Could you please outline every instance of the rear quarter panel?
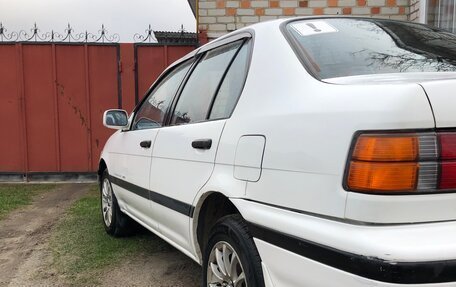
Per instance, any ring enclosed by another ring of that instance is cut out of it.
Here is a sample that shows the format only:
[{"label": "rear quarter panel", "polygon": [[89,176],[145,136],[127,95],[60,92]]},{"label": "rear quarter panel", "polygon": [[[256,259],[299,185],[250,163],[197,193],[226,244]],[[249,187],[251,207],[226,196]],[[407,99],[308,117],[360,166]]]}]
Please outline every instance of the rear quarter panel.
[{"label": "rear quarter panel", "polygon": [[219,146],[216,164],[233,165],[237,142],[241,136],[250,134],[265,135],[266,145],[262,166],[261,179],[257,182],[248,182],[244,196],[250,199],[294,209],[336,217],[345,217],[345,209],[348,192],[343,189],[343,176],[351,142],[355,132],[361,130],[413,129],[434,128],[434,118],[425,93],[418,84],[361,85],[339,85],[323,83],[309,75],[294,53],[277,27],[265,25],[256,30],[253,57],[247,81],[240,99],[232,117],[228,120]]},{"label": "rear quarter panel", "polygon": [[437,128],[456,128],[456,97],[455,93],[456,89],[456,79],[447,80],[433,81],[425,82],[421,83],[427,94],[431,103],[434,112],[436,123]]}]

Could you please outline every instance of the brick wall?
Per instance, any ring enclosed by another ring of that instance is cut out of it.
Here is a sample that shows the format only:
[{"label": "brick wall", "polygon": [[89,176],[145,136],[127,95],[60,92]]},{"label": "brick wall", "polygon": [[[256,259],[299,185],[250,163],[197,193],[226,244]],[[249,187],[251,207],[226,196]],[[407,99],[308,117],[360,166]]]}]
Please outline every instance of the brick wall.
[{"label": "brick wall", "polygon": [[409,18],[408,20],[416,22],[419,22],[420,10],[420,0],[410,0],[410,9]]},{"label": "brick wall", "polygon": [[409,20],[411,2],[416,5],[412,7],[419,7],[419,0],[306,0],[302,1],[294,0],[282,0],[278,1],[266,0],[198,0],[198,16],[199,30],[207,32],[209,38],[215,38],[229,32],[257,22],[280,18],[298,16],[321,15],[349,15],[364,16],[405,20]]}]

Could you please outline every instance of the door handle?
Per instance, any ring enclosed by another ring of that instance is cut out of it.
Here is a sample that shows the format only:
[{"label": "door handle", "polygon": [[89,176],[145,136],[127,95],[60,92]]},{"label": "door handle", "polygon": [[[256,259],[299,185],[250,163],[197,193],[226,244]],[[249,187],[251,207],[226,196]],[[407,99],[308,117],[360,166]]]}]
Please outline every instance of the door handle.
[{"label": "door handle", "polygon": [[151,140],[144,140],[146,141],[141,141],[140,144],[141,147],[144,148],[150,148],[151,146]]},{"label": "door handle", "polygon": [[199,140],[194,140],[192,143],[192,147],[196,149],[203,149],[207,150],[211,148],[212,144],[212,140],[210,139],[197,139]]}]

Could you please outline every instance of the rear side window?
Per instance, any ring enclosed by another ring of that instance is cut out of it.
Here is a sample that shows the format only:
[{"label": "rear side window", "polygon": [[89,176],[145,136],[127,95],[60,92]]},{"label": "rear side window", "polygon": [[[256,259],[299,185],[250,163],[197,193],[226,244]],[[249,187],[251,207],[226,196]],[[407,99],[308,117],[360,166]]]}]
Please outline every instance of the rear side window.
[{"label": "rear side window", "polygon": [[227,73],[214,101],[210,114],[210,119],[217,119],[228,118],[231,114],[237,102],[243,88],[247,71],[251,41],[246,42],[236,56]]},{"label": "rear side window", "polygon": [[344,19],[340,18],[326,19],[325,18],[290,22],[286,27],[286,31],[295,49],[306,64],[307,68],[316,76],[321,79],[350,76],[390,73],[419,72],[439,72],[456,71],[456,35],[423,25],[396,21],[375,19]]},{"label": "rear side window", "polygon": [[174,125],[184,124],[203,121],[206,120],[207,114],[213,97],[225,72],[237,51],[242,44],[242,41],[237,41],[211,50],[204,54],[202,58],[193,71],[183,89],[175,108],[171,124]]}]

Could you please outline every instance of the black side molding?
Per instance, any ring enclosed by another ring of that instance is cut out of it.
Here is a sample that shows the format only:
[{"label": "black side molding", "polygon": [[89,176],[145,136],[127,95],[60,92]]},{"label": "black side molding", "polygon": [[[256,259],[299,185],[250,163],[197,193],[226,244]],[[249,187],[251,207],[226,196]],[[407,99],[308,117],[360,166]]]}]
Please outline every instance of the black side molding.
[{"label": "black side molding", "polygon": [[351,253],[340,250],[276,231],[253,223],[248,223],[248,227],[251,233],[254,237],[307,258],[338,269],[366,278],[383,282],[401,284],[420,284],[439,283],[456,282],[456,260],[449,260],[425,262],[396,262],[388,261],[378,258],[369,257]]},{"label": "black side molding", "polygon": [[191,218],[193,217],[194,207],[191,205],[175,199],[161,194],[151,190],[146,189],[128,182],[119,178],[110,175],[109,177],[111,182],[112,183],[121,187],[144,198],[152,201],[187,216]]}]

